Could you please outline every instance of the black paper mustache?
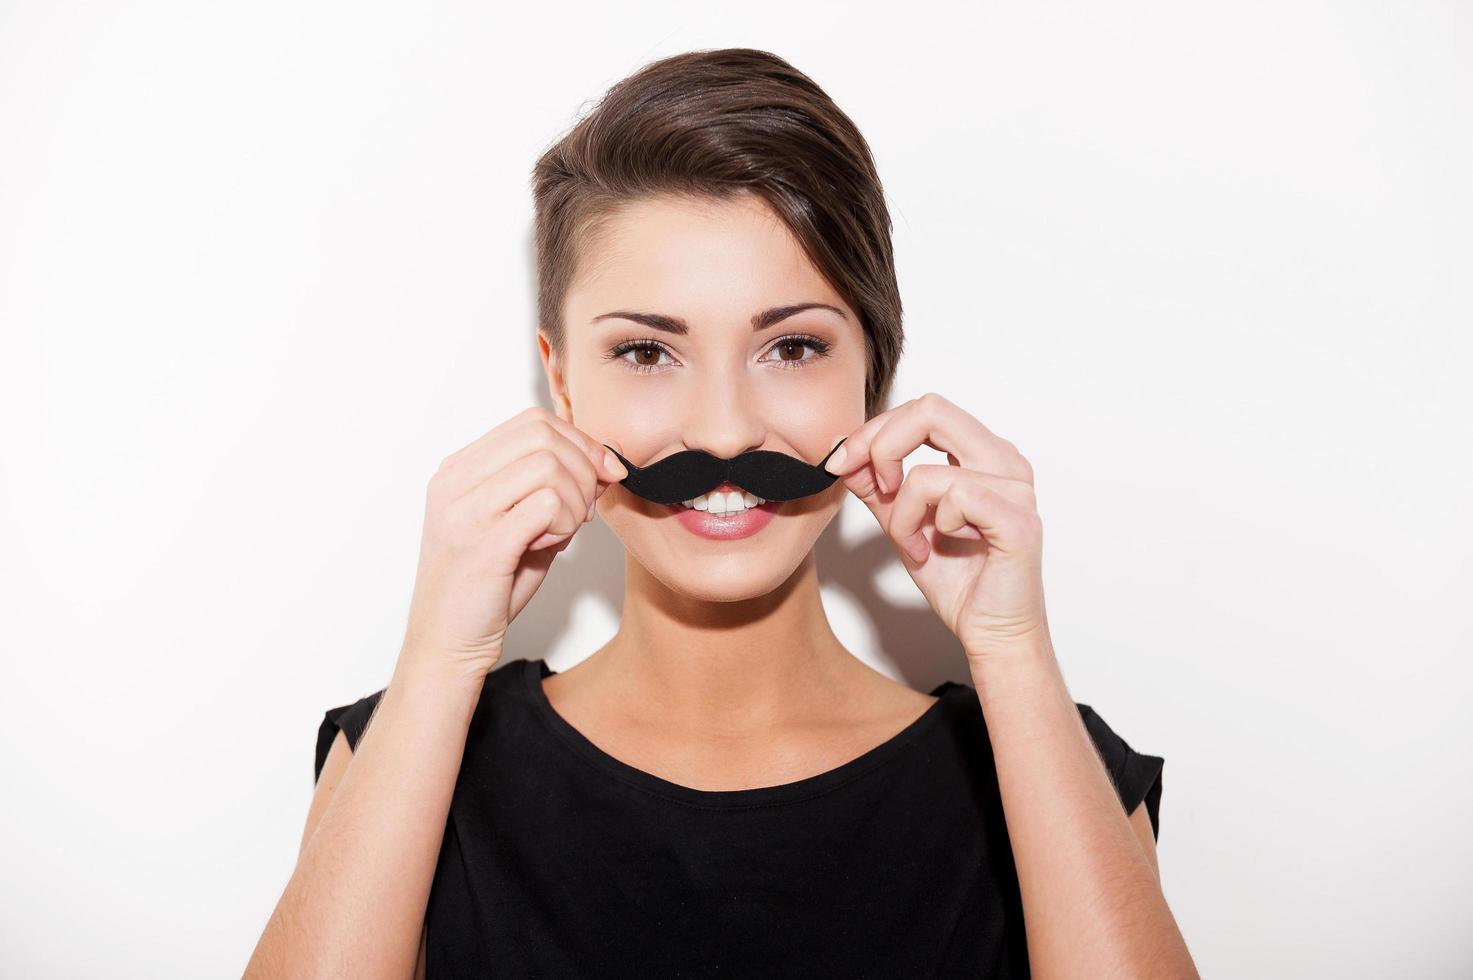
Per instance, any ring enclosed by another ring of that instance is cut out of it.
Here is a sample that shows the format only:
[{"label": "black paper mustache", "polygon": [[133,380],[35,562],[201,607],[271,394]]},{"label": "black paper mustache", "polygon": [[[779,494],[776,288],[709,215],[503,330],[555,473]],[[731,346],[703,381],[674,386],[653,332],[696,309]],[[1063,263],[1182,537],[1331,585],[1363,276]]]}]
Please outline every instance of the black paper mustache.
[{"label": "black paper mustache", "polygon": [[629,471],[629,475],[619,482],[632,493],[657,503],[674,504],[705,494],[725,482],[729,482],[757,496],[774,501],[794,499],[820,492],[830,486],[837,477],[824,470],[824,465],[842,443],[842,438],[818,464],[810,464],[799,458],[775,451],[753,449],[726,460],[703,450],[684,450],[663,458],[645,467],[637,467],[611,446],[606,445]]}]

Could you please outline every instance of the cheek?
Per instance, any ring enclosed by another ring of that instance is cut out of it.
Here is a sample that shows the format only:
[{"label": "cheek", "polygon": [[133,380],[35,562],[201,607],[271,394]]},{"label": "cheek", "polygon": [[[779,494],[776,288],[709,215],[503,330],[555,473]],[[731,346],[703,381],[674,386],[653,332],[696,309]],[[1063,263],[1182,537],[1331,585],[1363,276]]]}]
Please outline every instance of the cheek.
[{"label": "cheek", "polygon": [[578,383],[570,383],[570,402],[575,425],[597,442],[613,446],[627,458],[637,461],[650,459],[678,440],[678,420],[671,411],[651,398],[632,397],[622,390],[613,390],[598,378],[596,372],[586,372]]},{"label": "cheek", "polygon": [[825,375],[821,382],[805,386],[793,385],[781,399],[780,419],[802,419],[801,426],[785,422],[780,423],[792,430],[785,434],[794,445],[815,454],[808,456],[813,463],[823,457],[838,439],[860,427],[865,422],[865,387],[863,374],[859,372],[833,372]]},{"label": "cheek", "polygon": [[792,516],[812,521],[821,529],[837,512],[848,492],[842,481],[836,480],[828,489],[797,501],[789,502]]}]

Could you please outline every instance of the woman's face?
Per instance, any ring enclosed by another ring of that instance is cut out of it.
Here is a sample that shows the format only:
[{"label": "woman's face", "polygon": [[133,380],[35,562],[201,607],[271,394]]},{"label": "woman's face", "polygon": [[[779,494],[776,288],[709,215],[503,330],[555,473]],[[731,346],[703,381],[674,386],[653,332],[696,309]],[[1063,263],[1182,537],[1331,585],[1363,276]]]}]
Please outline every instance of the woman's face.
[{"label": "woman's face", "polygon": [[[578,276],[565,299],[565,356],[552,359],[545,335],[539,338],[558,414],[640,467],[685,449],[700,449],[726,459],[753,449],[775,450],[815,464],[865,420],[866,345],[858,316],[823,279],[789,231],[759,197],[747,195],[728,201],[660,196],[629,205],[588,242]],[[670,589],[694,597],[726,602],[763,595],[779,587],[801,563],[842,502],[844,483],[836,480],[827,490],[807,497],[764,504],[759,513],[728,519],[644,500],[615,484],[600,497],[598,511],[636,561]],[[754,329],[754,319],[770,310],[813,303],[834,307],[803,309]]]}]

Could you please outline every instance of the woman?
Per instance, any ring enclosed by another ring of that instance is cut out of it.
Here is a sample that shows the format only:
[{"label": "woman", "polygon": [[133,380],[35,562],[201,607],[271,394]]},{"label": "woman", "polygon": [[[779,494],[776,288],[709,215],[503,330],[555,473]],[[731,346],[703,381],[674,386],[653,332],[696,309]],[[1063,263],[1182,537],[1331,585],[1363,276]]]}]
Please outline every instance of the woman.
[{"label": "woman", "polygon": [[[852,123],[809,78],[768,52],[732,48],[665,58],[625,80],[537,163],[535,182],[541,355],[555,411],[525,410],[446,459],[429,483],[421,556],[404,645],[386,689],[326,714],[318,742],[316,788],[297,866],[258,946],[247,975],[702,976],[1195,976],[1195,970],[1161,891],[1154,858],[1163,759],[1137,753],[1067,692],[1050,644],[1041,580],[1041,529],[1027,460],[953,402],[932,393],[882,412],[903,343],[887,213],[870,151]],[[840,645],[824,616],[813,546],[848,492],[864,501],[935,613],[960,640],[974,684],[944,683],[925,696],[871,669]],[[533,650],[508,660],[503,638],[580,526],[598,513],[626,547],[626,595],[618,633],[576,667],[555,674]],[[950,465],[901,465],[923,443],[946,451]],[[783,499],[762,499],[722,476],[735,475]],[[683,488],[693,496],[669,504],[650,487]]]}]

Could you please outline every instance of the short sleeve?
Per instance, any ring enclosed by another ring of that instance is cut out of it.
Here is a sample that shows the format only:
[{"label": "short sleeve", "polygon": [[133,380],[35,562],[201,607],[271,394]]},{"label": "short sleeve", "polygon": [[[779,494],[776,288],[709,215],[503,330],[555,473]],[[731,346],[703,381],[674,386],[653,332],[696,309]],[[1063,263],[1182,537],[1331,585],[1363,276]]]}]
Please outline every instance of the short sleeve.
[{"label": "short sleeve", "polygon": [[1127,815],[1143,802],[1146,806],[1154,837],[1159,839],[1159,814],[1164,758],[1138,752],[1116,733],[1089,705],[1075,702],[1087,730],[1100,753]]},{"label": "short sleeve", "polygon": [[351,704],[333,708],[326,711],[318,730],[315,755],[314,784],[320,776],[332,744],[339,730],[344,732],[350,748],[356,749],[358,742],[367,728],[384,690],[384,688]]}]

